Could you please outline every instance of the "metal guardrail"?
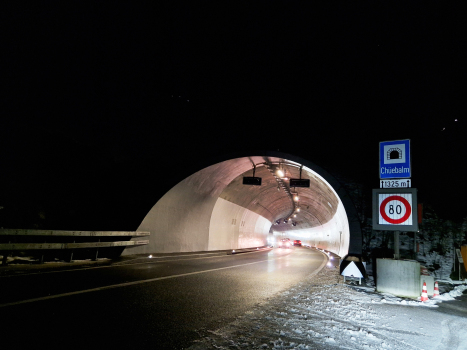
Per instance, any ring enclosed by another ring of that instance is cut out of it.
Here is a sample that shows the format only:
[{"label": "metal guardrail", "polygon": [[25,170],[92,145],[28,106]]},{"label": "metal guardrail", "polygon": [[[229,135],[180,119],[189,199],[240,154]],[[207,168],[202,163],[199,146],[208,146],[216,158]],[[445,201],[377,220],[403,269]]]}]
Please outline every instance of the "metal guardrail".
[{"label": "metal guardrail", "polygon": [[130,236],[134,237],[141,236],[149,236],[151,232],[125,231],[74,231],[52,230],[40,230],[18,229],[0,229],[0,236],[70,236],[87,237],[85,236],[94,237],[99,237],[103,236],[107,237],[118,236]]},{"label": "metal guardrail", "polygon": [[145,245],[149,243],[149,240],[143,240],[141,241],[127,241],[105,242],[74,243],[8,243],[0,244],[0,251],[36,250],[51,249],[68,249],[91,248],[113,247],[122,246],[130,246]]},{"label": "metal guardrail", "polygon": [[[40,251],[40,262],[42,263],[44,259],[44,254],[50,254],[50,252],[68,250],[69,254],[68,260],[72,262],[74,249],[87,249],[95,250],[95,255],[93,252],[93,260],[97,259],[99,248],[110,248],[115,247],[115,249],[144,245],[149,244],[149,240],[119,241],[112,241],[112,239],[121,239],[125,237],[131,238],[138,237],[150,236],[150,232],[136,231],[79,231],[45,230],[12,229],[0,229],[0,255],[3,255],[2,265],[6,265],[8,255],[14,252],[36,251]],[[56,254],[63,255],[63,253],[51,253]],[[39,240],[43,242],[36,242]],[[50,240],[53,242],[46,242]]]}]

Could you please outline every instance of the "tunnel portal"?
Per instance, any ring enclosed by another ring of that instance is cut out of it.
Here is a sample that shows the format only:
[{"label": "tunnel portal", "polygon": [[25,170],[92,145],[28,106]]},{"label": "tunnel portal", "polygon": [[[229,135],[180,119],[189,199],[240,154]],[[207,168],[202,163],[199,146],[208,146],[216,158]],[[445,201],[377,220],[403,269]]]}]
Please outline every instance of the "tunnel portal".
[{"label": "tunnel portal", "polygon": [[[361,234],[358,222],[351,219],[357,216],[349,198],[336,179],[319,167],[310,162],[295,156],[276,152],[261,152],[260,155],[250,156],[246,155],[221,161],[206,167],[187,177],[171,189],[156,203],[143,220],[137,231],[147,231],[151,232],[149,245],[136,248],[122,254],[187,252],[249,248],[272,244],[280,238],[300,239],[302,243],[331,251],[340,256],[346,256],[351,250],[354,254],[361,252]],[[311,187],[290,187],[290,178],[295,179],[308,179]],[[243,177],[261,177],[261,186],[243,184]]]}]

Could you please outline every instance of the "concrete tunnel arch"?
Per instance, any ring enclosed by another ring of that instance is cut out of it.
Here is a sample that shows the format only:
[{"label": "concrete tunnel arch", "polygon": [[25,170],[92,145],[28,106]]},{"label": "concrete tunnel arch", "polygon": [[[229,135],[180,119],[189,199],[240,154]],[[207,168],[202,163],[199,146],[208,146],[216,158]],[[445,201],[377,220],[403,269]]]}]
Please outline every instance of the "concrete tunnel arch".
[{"label": "concrete tunnel arch", "polygon": [[[221,157],[212,163],[190,175],[173,187],[152,207],[136,231],[147,231],[151,233],[148,245],[125,250],[121,255],[203,251],[237,249],[262,246],[282,237],[298,239],[305,243],[333,252],[342,257],[348,254],[361,254],[361,231],[355,208],[345,190],[336,179],[322,168],[308,161],[296,156],[280,152],[264,151],[258,151]],[[309,179],[310,188],[290,188],[287,180],[278,179],[275,170],[279,167],[286,171],[286,176],[296,178]],[[255,164],[255,176],[262,178],[262,186],[250,186],[241,184],[244,176],[252,176]],[[292,197],[290,192],[298,193],[300,212],[295,211],[297,206]],[[297,217],[292,219],[287,224],[283,221],[296,212]]]}]

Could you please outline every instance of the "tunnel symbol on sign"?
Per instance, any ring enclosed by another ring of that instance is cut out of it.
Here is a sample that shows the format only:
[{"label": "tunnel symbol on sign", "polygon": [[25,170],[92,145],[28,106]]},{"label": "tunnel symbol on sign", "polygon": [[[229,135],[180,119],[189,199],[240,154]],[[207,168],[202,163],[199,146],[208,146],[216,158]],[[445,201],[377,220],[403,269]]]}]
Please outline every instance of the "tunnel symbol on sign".
[{"label": "tunnel symbol on sign", "polygon": [[390,148],[387,153],[387,158],[388,160],[397,159],[402,159],[402,150],[398,148]]},{"label": "tunnel symbol on sign", "polygon": [[406,144],[394,144],[390,145],[384,145],[384,152],[381,156],[382,160],[384,164],[405,163],[408,155],[406,151],[407,151],[405,145]]}]

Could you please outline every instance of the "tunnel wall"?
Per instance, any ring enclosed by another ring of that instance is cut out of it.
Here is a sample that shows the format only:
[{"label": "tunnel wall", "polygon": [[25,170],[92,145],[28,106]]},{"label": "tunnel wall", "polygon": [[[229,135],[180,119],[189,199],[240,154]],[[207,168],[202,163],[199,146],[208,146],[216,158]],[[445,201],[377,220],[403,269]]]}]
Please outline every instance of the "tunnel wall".
[{"label": "tunnel wall", "polygon": [[123,255],[127,253],[137,254],[142,253],[167,252],[202,251],[208,249],[208,225],[212,208],[214,206],[216,199],[207,197],[199,193],[196,193],[187,181],[183,182],[171,189],[167,194],[162,197],[150,211],[141,224],[137,231],[147,231],[151,234],[149,244],[144,246],[135,248],[129,252],[125,251]]},{"label": "tunnel wall", "polygon": [[160,252],[164,253],[171,252],[208,251],[209,231],[209,226],[212,212],[219,194],[228,182],[228,178],[224,179],[216,174],[217,165],[199,171],[188,177],[170,190],[153,206],[136,231],[147,231],[151,233],[148,245],[124,251],[122,255]]},{"label": "tunnel wall", "polygon": [[[237,176],[252,167],[249,159],[240,159],[218,163],[203,169],[188,177],[172,188],[156,203],[143,220],[137,231],[151,232],[148,245],[125,250],[122,255],[153,253],[160,253],[202,251],[224,249],[232,249],[236,247],[249,247],[261,245],[265,245],[268,231],[271,224],[268,220],[246,209],[219,198],[220,192]],[[228,225],[230,219],[235,219],[237,223],[244,221],[244,225]],[[228,221],[220,215],[224,210],[230,216]],[[214,235],[216,231],[220,236]],[[223,227],[228,230],[223,232]],[[213,220],[211,215],[215,215]]]},{"label": "tunnel wall", "polygon": [[303,244],[308,244],[312,246],[332,252],[342,257],[347,255],[349,247],[349,227],[346,212],[341,202],[332,220],[325,224],[317,227],[299,229],[295,229],[283,232],[277,232],[273,229],[275,240],[285,237],[295,240],[301,240]]},{"label": "tunnel wall", "polygon": [[221,198],[218,198],[211,217],[209,232],[209,241],[208,250],[213,250],[236,249],[253,247],[266,245],[268,232],[271,226],[271,222],[263,217],[236,204],[230,202]]}]

